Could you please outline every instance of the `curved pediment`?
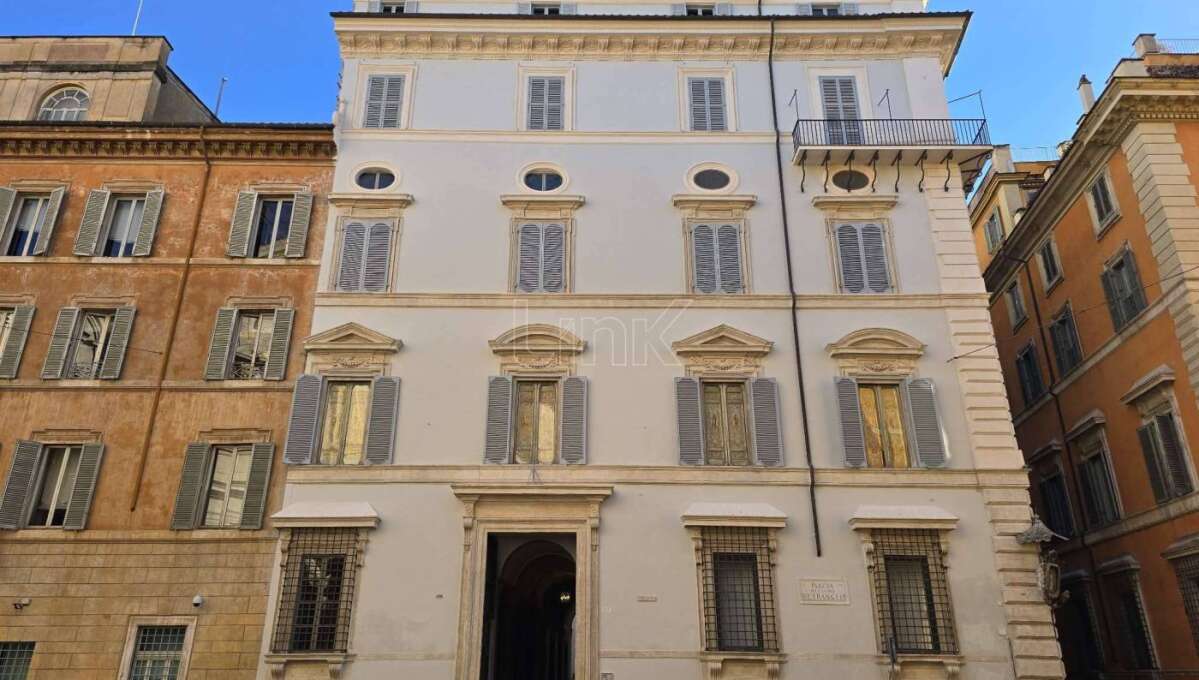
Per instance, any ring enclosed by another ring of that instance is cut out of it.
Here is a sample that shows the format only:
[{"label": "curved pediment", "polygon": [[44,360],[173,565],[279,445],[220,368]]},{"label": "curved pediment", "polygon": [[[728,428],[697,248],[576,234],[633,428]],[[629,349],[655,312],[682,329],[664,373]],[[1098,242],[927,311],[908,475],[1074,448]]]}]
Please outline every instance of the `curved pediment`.
[{"label": "curved pediment", "polygon": [[494,353],[535,352],[548,352],[578,354],[584,350],[586,343],[570,332],[552,324],[526,324],[512,329],[489,341],[489,345]]},{"label": "curved pediment", "polygon": [[849,333],[838,341],[829,345],[827,349],[832,357],[859,357],[872,356],[918,358],[924,353],[925,345],[910,335],[897,330],[881,328],[868,328]]}]

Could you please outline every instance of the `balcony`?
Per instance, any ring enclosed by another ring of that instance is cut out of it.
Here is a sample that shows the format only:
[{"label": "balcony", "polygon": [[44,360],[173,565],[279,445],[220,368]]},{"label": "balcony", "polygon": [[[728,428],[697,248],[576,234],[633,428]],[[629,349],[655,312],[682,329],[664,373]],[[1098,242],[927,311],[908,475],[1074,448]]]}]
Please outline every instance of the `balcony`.
[{"label": "balcony", "polygon": [[[793,128],[794,164],[799,165],[815,164],[826,165],[890,166],[913,165],[923,168],[927,165],[957,163],[961,169],[964,183],[969,189],[992,149],[986,119],[799,119]],[[919,187],[925,188],[922,172]]]}]

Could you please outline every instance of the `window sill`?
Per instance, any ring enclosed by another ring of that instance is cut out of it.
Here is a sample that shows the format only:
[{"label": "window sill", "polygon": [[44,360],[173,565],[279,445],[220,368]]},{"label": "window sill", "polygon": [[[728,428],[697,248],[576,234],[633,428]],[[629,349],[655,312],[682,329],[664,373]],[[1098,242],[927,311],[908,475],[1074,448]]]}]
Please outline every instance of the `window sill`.
[{"label": "window sill", "polygon": [[353,654],[332,652],[320,653],[304,652],[306,653],[269,653],[264,655],[263,659],[269,670],[272,678],[283,679],[287,674],[287,665],[292,664],[302,664],[306,666],[316,666],[324,663],[329,679],[334,680],[340,678],[346,664],[354,658]]},{"label": "window sill", "polygon": [[1122,213],[1116,212],[1111,215],[1104,221],[1097,225],[1095,239],[1099,242],[1122,217]]},{"label": "window sill", "polygon": [[1053,280],[1046,283],[1044,288],[1043,295],[1047,298],[1064,280],[1063,276],[1060,275]]},{"label": "window sill", "polygon": [[[914,678],[930,678],[939,676],[951,680],[959,678],[963,661],[963,657],[959,655],[943,654],[898,654],[894,666],[897,670],[896,680],[902,680],[909,677]],[[892,662],[889,656],[881,653],[878,657],[878,663],[883,666],[892,667]]]},{"label": "window sill", "polygon": [[1029,317],[1028,318],[1027,314],[1021,318],[1014,323],[1012,329],[1012,334],[1017,334],[1021,329],[1027,322]]}]

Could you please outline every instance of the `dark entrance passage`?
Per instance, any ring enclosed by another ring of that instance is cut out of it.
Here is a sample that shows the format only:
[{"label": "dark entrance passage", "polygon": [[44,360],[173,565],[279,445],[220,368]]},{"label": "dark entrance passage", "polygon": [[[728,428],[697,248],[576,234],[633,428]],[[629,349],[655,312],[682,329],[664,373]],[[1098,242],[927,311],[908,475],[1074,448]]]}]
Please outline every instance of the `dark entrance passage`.
[{"label": "dark entrance passage", "polygon": [[481,674],[480,680],[573,680],[573,636],[575,605],[575,559],[567,546],[574,546],[574,534],[494,534],[488,537]]}]

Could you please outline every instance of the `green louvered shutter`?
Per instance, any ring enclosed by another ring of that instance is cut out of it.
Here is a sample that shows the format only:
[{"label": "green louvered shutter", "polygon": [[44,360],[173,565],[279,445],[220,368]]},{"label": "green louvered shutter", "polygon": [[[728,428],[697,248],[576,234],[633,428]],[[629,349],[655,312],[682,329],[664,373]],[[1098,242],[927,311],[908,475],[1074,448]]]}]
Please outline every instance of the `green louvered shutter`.
[{"label": "green louvered shutter", "polygon": [[274,443],[254,443],[251,449],[251,463],[244,501],[240,529],[256,530],[261,528],[266,505],[275,448]]},{"label": "green louvered shutter", "polygon": [[83,445],[80,459],[69,504],[63,523],[63,530],[83,530],[86,526],[88,517],[94,494],[104,450],[104,445],[99,443],[89,443]]},{"label": "green louvered shutter", "polygon": [[19,529],[26,523],[28,504],[42,456],[42,445],[37,442],[25,440],[17,440],[3,494],[0,498],[0,529]]},{"label": "green louvered shutter", "polygon": [[111,194],[105,190],[98,189],[90,191],[85,206],[84,211],[74,245],[73,254],[80,256],[95,256],[109,198]]},{"label": "green louvered shutter", "polygon": [[6,342],[0,350],[0,378],[11,379],[17,377],[21,358],[35,310],[33,305],[17,305],[13,310],[10,320],[11,326]]},{"label": "green louvered shutter", "polygon": [[165,194],[162,190],[155,190],[147,193],[145,200],[141,223],[138,232],[132,251],[133,256],[145,257],[150,255],[160,220]]},{"label": "green louvered shutter", "polygon": [[295,310],[288,308],[274,309],[274,322],[268,356],[268,360],[264,372],[264,380],[283,380],[286,376],[286,372],[290,341],[294,320]]},{"label": "green louvered shutter", "polygon": [[201,525],[200,507],[209,479],[212,457],[212,448],[208,442],[192,442],[187,445],[174,507],[171,523],[172,530],[189,530]]},{"label": "green louvered shutter", "polygon": [[298,192],[293,199],[293,207],[289,226],[288,239],[284,254],[285,258],[302,258],[305,253],[306,245],[312,214],[314,199],[312,194],[307,192]]},{"label": "green louvered shutter", "polygon": [[243,258],[249,255],[249,244],[252,237],[253,227],[253,219],[257,202],[257,193],[253,191],[241,191],[238,195],[231,222],[227,251],[228,257]]}]

